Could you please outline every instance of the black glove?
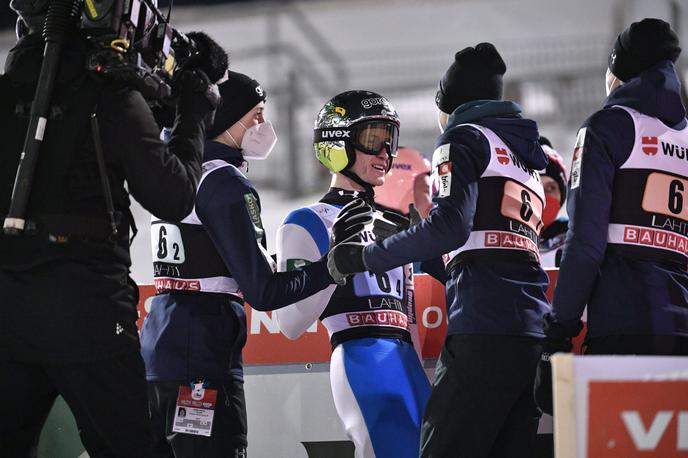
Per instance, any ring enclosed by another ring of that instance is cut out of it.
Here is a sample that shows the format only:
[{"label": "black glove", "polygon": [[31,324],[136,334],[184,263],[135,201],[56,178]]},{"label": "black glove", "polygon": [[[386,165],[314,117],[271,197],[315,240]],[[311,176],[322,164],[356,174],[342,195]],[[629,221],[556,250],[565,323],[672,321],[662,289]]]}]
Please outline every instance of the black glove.
[{"label": "black glove", "polygon": [[549,415],[553,415],[552,377],[552,372],[550,358],[556,353],[567,353],[572,351],[572,343],[570,338],[559,339],[547,338],[543,340],[541,359],[537,368],[535,381],[534,394],[536,402],[541,410]]},{"label": "black glove", "polygon": [[221,99],[217,85],[212,83],[204,72],[199,69],[183,71],[174,82],[173,87],[173,95],[177,101],[177,118],[206,119],[206,122],[212,122],[212,119],[207,119],[220,104]]},{"label": "black glove", "polygon": [[390,236],[409,228],[410,223],[408,218],[396,212],[390,211],[384,211],[381,216],[376,216],[376,217],[373,223],[373,232],[377,241],[381,241]]},{"label": "black glove", "polygon": [[416,209],[412,202],[409,206],[409,216],[407,217],[393,211],[384,211],[381,218],[377,216],[373,224],[373,232],[376,238],[376,241],[381,241],[388,237],[397,233],[408,229],[420,223],[422,218]]},{"label": "black glove", "polygon": [[563,323],[557,320],[552,313],[549,312],[544,315],[544,330],[546,337],[554,339],[565,339],[575,337],[579,334],[582,329],[583,325],[580,320],[570,323]]},{"label": "black glove", "polygon": [[[366,225],[370,224],[374,218],[374,212],[371,206],[361,199],[355,199],[343,207],[335,219],[332,228],[332,241],[331,246],[335,246],[339,243],[359,237]],[[357,240],[360,241],[360,236]]]},{"label": "black glove", "polygon": [[359,241],[353,240],[343,242],[333,247],[329,252],[327,256],[327,265],[330,275],[337,284],[341,285],[345,285],[348,277],[356,273],[367,271],[368,269],[364,261],[364,249],[365,245]]},{"label": "black glove", "polygon": [[367,270],[363,261],[363,245],[360,235],[367,225],[373,221],[374,212],[371,206],[361,199],[356,199],[343,207],[333,223],[331,249],[328,255],[328,268],[330,274],[337,284],[342,285],[346,284],[346,278],[354,273]]}]

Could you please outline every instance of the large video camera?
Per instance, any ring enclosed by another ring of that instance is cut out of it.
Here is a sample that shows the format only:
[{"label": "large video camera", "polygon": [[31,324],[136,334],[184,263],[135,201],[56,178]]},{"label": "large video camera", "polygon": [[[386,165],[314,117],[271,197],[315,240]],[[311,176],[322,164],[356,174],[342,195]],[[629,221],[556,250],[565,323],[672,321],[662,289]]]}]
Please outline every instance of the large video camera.
[{"label": "large video camera", "polygon": [[87,62],[87,68],[105,76],[134,83],[145,98],[151,101],[163,101],[171,97],[171,83],[175,75],[199,60],[203,44],[176,30],[169,23],[169,12],[166,18],[158,9],[156,0],[85,0],[79,26],[86,31],[93,30],[94,34],[88,37],[93,46]]},{"label": "large video camera", "polygon": [[[26,212],[41,144],[48,121],[54,83],[59,66],[62,50],[75,28],[82,29],[91,45],[86,64],[87,68],[101,75],[133,84],[151,104],[172,105],[172,88],[176,75],[189,68],[200,68],[213,82],[220,79],[227,69],[227,56],[213,40],[201,32],[185,35],[170,27],[171,1],[167,16],[163,15],[157,7],[157,0],[50,0],[42,32],[45,40],[44,56],[29,120],[29,124],[14,185],[9,211],[4,220],[3,229],[5,234],[21,235],[27,226]],[[106,201],[107,210],[110,215],[112,229],[115,234],[114,213],[102,155],[99,151],[97,120],[94,113],[91,123]]]}]

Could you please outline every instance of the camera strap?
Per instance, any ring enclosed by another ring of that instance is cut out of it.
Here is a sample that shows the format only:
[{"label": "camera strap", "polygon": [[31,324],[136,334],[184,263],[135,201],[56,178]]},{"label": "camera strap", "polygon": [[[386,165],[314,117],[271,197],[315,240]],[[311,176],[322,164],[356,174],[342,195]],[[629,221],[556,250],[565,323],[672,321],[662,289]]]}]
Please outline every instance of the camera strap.
[{"label": "camera strap", "polygon": [[103,191],[106,210],[109,219],[111,236],[116,237],[118,233],[117,222],[115,217],[115,213],[111,190],[103,152],[97,115],[97,103],[90,116],[90,124],[100,179]]}]

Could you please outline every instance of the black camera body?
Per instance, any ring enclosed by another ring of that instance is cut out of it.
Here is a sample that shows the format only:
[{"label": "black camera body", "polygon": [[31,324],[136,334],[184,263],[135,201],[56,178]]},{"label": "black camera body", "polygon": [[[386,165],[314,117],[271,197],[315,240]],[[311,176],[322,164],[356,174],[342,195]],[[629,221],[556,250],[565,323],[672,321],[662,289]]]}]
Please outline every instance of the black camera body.
[{"label": "black camera body", "polygon": [[193,40],[173,28],[159,10],[153,0],[85,0],[80,22],[81,29],[85,31],[92,46],[87,61],[87,68],[105,77],[131,82],[151,103],[164,103],[171,98],[171,84],[176,74],[185,68],[187,64],[200,54],[199,47]]},{"label": "black camera body", "polygon": [[[169,26],[169,14],[166,18],[157,7],[157,0],[51,0],[48,4],[42,32],[45,43],[42,63],[20,161],[15,180],[10,207],[3,224],[4,234],[21,235],[31,222],[25,218],[44,132],[48,121],[54,84],[59,68],[63,46],[68,46],[69,38],[77,28],[91,45],[86,60],[86,68],[103,76],[127,82],[137,88],[151,105],[160,105],[167,112],[174,104],[172,89],[176,76],[194,65],[216,82],[226,73],[228,61],[225,51],[209,37],[201,32],[195,32],[186,36]],[[91,123],[106,201],[112,229],[116,233],[114,214],[102,154],[98,153],[97,120],[94,115]],[[21,19],[17,24],[17,36],[32,32]]]}]

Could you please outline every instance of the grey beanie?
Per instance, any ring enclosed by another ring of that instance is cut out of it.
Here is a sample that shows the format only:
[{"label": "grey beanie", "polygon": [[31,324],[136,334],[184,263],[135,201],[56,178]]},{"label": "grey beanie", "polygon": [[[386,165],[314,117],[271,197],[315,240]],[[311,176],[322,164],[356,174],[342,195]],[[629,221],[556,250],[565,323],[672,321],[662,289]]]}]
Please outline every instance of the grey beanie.
[{"label": "grey beanie", "polygon": [[49,0],[10,0],[10,8],[18,14],[27,25],[31,33],[36,32],[41,30],[43,26],[48,8]]}]

